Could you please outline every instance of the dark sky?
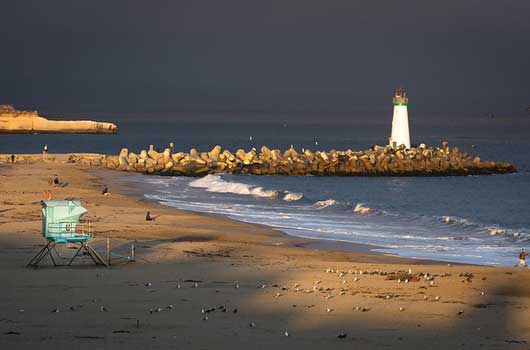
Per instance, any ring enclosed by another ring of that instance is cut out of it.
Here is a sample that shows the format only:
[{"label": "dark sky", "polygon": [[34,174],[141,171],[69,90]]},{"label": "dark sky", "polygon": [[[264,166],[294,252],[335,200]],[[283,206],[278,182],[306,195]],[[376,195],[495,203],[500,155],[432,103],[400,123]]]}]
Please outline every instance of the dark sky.
[{"label": "dark sky", "polygon": [[236,1],[208,0],[157,1],[135,0],[47,1],[3,0],[0,5],[0,101],[47,112],[118,112],[227,111],[373,111],[388,109],[393,89],[401,84],[408,88],[412,106],[421,111],[522,112],[530,103],[530,0],[391,1],[319,0],[240,0]]}]

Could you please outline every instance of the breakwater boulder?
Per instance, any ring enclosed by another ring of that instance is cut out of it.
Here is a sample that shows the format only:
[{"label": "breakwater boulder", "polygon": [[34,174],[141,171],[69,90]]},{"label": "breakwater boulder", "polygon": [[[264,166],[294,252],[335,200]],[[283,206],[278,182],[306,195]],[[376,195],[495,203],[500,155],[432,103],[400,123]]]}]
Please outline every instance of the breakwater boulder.
[{"label": "breakwater boulder", "polygon": [[[444,141],[440,147],[428,147],[423,144],[418,147],[407,149],[403,147],[396,149],[386,146],[375,146],[365,151],[312,151],[306,148],[302,154],[291,148],[283,151],[262,146],[259,151],[254,148],[248,151],[241,149],[232,152],[216,145],[210,152],[200,152],[194,148],[186,152],[173,152],[171,148],[167,148],[162,152],[155,151],[152,145],[149,150],[141,150],[138,154],[130,152],[124,147],[117,156],[104,156],[97,160],[101,166],[112,169],[150,174],[193,176],[203,176],[208,174],[223,173],[267,175],[305,175],[334,176],[454,176],[499,174],[516,172],[516,168],[512,164],[484,161],[461,151],[456,147],[451,147]],[[71,162],[84,162],[80,159],[72,159]]]},{"label": "breakwater boulder", "polygon": [[35,111],[24,111],[18,110],[10,105],[0,105],[0,133],[73,133],[96,134],[117,134],[118,128],[114,123],[100,122],[85,120],[70,121],[62,120],[49,120],[41,116]]}]

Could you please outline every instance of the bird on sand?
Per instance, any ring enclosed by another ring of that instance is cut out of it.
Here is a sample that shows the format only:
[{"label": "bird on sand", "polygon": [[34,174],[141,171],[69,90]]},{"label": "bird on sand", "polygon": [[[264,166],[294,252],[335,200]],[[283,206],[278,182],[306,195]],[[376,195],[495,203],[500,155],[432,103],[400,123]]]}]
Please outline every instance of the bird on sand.
[{"label": "bird on sand", "polygon": [[337,338],[342,339],[346,338],[347,334],[345,333],[339,333],[337,336]]}]

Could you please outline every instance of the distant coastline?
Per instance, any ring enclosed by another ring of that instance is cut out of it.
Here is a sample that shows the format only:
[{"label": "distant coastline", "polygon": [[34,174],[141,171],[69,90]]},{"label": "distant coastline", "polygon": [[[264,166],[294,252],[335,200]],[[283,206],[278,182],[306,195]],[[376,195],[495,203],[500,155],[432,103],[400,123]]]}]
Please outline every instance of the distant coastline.
[{"label": "distant coastline", "polygon": [[118,128],[116,124],[105,122],[100,122],[87,120],[69,121],[65,121],[49,120],[41,116],[35,111],[30,111],[18,110],[11,105],[0,105],[0,133],[15,134],[48,133],[73,134],[114,134],[118,133]]}]

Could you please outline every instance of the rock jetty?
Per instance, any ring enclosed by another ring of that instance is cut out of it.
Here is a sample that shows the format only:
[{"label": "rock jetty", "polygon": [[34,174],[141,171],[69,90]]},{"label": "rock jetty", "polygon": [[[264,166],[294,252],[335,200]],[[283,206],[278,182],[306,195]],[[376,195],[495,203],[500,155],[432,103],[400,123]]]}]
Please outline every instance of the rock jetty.
[{"label": "rock jetty", "polygon": [[118,127],[112,123],[91,121],[87,120],[73,121],[61,121],[49,120],[38,115],[37,111],[24,111],[18,110],[10,105],[0,105],[0,133],[72,133],[95,134],[114,134],[118,132]]},{"label": "rock jetty", "polygon": [[428,147],[423,144],[418,147],[407,149],[403,146],[395,150],[388,146],[374,146],[369,150],[356,152],[351,150],[341,151],[332,150],[328,152],[305,150],[301,154],[292,148],[282,151],[264,146],[258,151],[254,148],[248,151],[240,149],[233,153],[217,145],[210,152],[200,152],[193,148],[188,152],[173,152],[171,148],[167,148],[162,152],[157,152],[152,145],[148,150],[142,150],[138,153],[134,153],[125,148],[116,156],[93,155],[89,156],[72,154],[68,161],[89,166],[98,166],[125,171],[162,175],[203,176],[208,174],[221,173],[268,175],[304,175],[333,176],[451,176],[499,174],[516,172],[516,168],[511,164],[486,161],[462,152],[456,147],[450,148],[448,142],[443,142],[441,147]]}]

